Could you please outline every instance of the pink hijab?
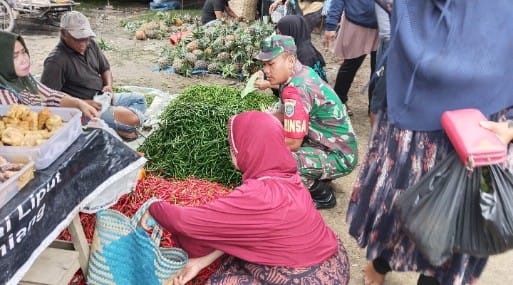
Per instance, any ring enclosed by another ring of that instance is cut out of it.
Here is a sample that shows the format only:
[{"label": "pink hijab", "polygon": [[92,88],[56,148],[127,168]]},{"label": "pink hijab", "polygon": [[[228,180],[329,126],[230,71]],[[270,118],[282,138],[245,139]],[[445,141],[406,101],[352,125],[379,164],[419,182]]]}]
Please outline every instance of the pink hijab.
[{"label": "pink hijab", "polygon": [[321,215],[315,208],[308,191],[303,185],[297,170],[296,162],[286,145],[282,127],[279,121],[270,114],[256,111],[243,112],[231,118],[228,125],[230,147],[237,160],[237,165],[243,173],[243,183],[227,196],[201,207],[185,208],[162,202],[153,203],[150,207],[150,213],[162,226],[171,232],[191,257],[202,257],[216,249],[249,262],[266,265],[302,267],[318,264],[331,257],[338,249],[338,239],[325,223]]},{"label": "pink hijab", "polygon": [[255,111],[249,111],[232,117],[229,121],[228,126],[228,137],[231,150],[236,157],[239,170],[243,173],[243,181],[269,176],[276,177],[290,177],[297,174],[297,164],[286,144],[283,129],[281,123],[274,117],[266,113]]}]

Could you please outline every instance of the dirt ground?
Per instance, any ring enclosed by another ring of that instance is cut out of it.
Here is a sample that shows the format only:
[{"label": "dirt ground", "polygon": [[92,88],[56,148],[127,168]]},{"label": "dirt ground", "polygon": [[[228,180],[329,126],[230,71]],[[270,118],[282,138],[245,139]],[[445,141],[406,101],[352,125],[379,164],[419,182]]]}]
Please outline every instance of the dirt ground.
[{"label": "dirt ground", "polygon": [[[146,7],[118,8],[112,9],[96,9],[83,11],[89,18],[98,38],[103,40],[113,49],[106,52],[111,64],[114,76],[115,85],[136,85],[156,88],[172,94],[178,93],[184,88],[192,84],[209,82],[218,84],[241,85],[244,83],[233,80],[226,80],[214,75],[188,78],[173,74],[155,71],[156,61],[163,46],[168,44],[168,40],[135,41],[133,36],[120,26],[120,20],[146,11]],[[323,216],[329,224],[342,238],[350,256],[351,270],[351,279],[350,284],[362,284],[362,271],[366,263],[365,251],[357,246],[355,240],[348,235],[348,227],[345,221],[346,211],[354,180],[358,171],[356,169],[352,174],[335,181],[338,204],[334,209],[322,211]],[[25,37],[32,59],[32,74],[40,75],[42,68],[42,62],[58,41],[58,28],[18,20],[16,31]],[[358,73],[349,95],[349,105],[355,114],[351,119],[359,139],[359,146],[360,156],[363,157],[370,131],[369,122],[366,112],[367,108],[367,96],[361,93],[369,77],[369,65],[366,61]],[[513,251],[504,254],[492,257],[478,284],[513,284],[513,275],[508,271],[513,259]],[[327,50],[320,46],[321,34],[312,34],[312,40],[324,54],[328,64],[327,69],[331,85],[333,84],[339,64]],[[390,285],[416,284],[417,273],[392,273],[387,276],[385,284]]]}]

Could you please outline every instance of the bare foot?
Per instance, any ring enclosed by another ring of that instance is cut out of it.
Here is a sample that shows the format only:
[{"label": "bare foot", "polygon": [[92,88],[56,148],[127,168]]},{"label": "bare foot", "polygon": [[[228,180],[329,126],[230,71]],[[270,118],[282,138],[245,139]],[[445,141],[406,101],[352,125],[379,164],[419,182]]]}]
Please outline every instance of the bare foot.
[{"label": "bare foot", "polygon": [[383,285],[385,277],[386,276],[377,272],[376,271],[372,263],[373,262],[369,262],[366,267],[364,271],[364,277],[363,275],[365,285]]}]

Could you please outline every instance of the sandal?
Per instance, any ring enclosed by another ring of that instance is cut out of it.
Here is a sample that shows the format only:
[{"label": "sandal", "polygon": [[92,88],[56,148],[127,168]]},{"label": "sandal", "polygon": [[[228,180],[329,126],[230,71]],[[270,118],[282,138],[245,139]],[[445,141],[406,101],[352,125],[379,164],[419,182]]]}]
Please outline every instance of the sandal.
[{"label": "sandal", "polygon": [[383,274],[378,273],[375,269],[372,262],[369,262],[364,270],[363,275],[363,280],[364,285],[380,285],[384,284],[385,275]]}]

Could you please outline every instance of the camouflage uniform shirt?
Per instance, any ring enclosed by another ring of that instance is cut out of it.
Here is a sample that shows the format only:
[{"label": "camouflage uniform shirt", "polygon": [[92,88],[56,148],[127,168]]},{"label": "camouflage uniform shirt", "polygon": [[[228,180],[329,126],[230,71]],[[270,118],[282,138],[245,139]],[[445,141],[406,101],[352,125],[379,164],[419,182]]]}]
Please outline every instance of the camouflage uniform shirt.
[{"label": "camouflage uniform shirt", "polygon": [[281,98],[282,102],[282,109],[284,116],[284,122],[285,136],[289,138],[298,139],[303,138],[303,145],[318,147],[328,152],[340,152],[345,155],[356,155],[357,149],[357,141],[346,110],[335,92],[327,83],[320,79],[316,72],[312,69],[303,65],[298,62],[295,66],[293,74],[282,90]]}]

